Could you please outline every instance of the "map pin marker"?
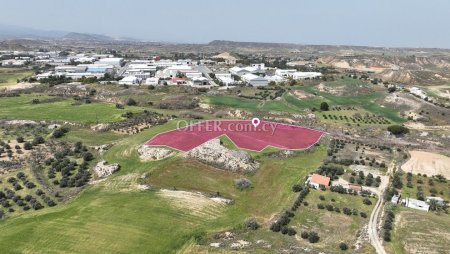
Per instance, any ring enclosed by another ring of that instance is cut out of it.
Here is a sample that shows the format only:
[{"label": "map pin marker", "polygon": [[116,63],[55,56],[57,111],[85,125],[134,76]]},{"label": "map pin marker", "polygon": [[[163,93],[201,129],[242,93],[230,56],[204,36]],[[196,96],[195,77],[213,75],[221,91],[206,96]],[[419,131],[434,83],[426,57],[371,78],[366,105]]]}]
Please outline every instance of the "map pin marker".
[{"label": "map pin marker", "polygon": [[252,123],[255,128],[259,126],[260,122],[261,122],[259,118],[253,118],[252,121]]}]

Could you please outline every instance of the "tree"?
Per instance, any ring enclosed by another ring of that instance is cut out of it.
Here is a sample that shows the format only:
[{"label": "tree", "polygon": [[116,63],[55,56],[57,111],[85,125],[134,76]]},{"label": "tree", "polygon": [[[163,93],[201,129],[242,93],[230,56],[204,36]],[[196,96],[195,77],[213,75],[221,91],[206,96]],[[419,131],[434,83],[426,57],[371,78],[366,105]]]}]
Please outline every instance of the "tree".
[{"label": "tree", "polygon": [[406,127],[399,125],[392,125],[387,128],[388,131],[395,135],[400,135],[409,133],[409,129]]},{"label": "tree", "polygon": [[323,111],[328,111],[329,110],[329,106],[327,102],[322,102],[320,106],[320,109]]}]

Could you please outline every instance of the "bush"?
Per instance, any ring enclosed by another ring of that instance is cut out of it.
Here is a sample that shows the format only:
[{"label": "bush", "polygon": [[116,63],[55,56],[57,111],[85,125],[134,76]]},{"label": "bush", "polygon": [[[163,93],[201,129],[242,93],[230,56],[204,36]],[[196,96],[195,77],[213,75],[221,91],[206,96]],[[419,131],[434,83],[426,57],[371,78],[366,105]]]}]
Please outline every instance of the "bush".
[{"label": "bush", "polygon": [[363,204],[368,205],[372,205],[372,203],[370,199],[366,198],[364,198],[363,203]]},{"label": "bush", "polygon": [[37,136],[33,139],[32,144],[34,146],[40,144],[46,143],[45,142],[44,138],[40,136]]},{"label": "bush", "polygon": [[240,190],[247,189],[251,187],[252,186],[252,182],[249,180],[245,178],[240,178],[242,179],[237,179],[233,182],[235,183],[235,187]]},{"label": "bush", "polygon": [[345,250],[349,249],[348,248],[347,244],[343,243],[340,243],[339,246],[340,249],[345,251]]},{"label": "bush", "polygon": [[60,127],[59,129],[55,129],[52,134],[52,137],[55,138],[59,138],[63,137],[65,133],[64,132]]},{"label": "bush", "polygon": [[287,234],[290,236],[292,236],[296,234],[297,233],[295,229],[292,228],[288,228],[288,230]]},{"label": "bush", "polygon": [[26,150],[30,150],[34,147],[33,146],[30,142],[25,142],[24,145],[24,149]]},{"label": "bush", "polygon": [[249,229],[253,230],[257,230],[260,226],[257,222],[255,218],[250,218],[245,221],[245,226]]},{"label": "bush", "polygon": [[295,184],[292,188],[293,192],[299,192],[303,190],[303,186],[299,184]]},{"label": "bush", "polygon": [[19,143],[23,143],[24,142],[24,138],[22,136],[18,136],[16,139],[17,142]]},{"label": "bush", "polygon": [[136,106],[137,104],[137,103],[134,99],[130,98],[129,97],[126,101],[126,105],[129,106]]},{"label": "bush", "polygon": [[317,233],[313,231],[314,232],[310,232],[308,236],[308,239],[310,243],[314,243],[318,242],[320,238],[318,234]]},{"label": "bush", "polygon": [[309,233],[305,231],[301,233],[301,238],[306,239],[309,237]]}]

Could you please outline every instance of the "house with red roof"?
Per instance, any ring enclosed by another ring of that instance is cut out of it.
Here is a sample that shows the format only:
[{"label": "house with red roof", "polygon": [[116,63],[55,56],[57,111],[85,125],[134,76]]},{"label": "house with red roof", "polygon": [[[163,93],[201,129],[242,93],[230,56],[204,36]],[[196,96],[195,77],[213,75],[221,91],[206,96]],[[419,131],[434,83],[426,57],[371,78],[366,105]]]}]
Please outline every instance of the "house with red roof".
[{"label": "house with red roof", "polygon": [[319,174],[313,174],[309,179],[309,185],[314,188],[318,189],[323,187],[328,188],[330,185],[331,180],[329,177],[323,176]]}]

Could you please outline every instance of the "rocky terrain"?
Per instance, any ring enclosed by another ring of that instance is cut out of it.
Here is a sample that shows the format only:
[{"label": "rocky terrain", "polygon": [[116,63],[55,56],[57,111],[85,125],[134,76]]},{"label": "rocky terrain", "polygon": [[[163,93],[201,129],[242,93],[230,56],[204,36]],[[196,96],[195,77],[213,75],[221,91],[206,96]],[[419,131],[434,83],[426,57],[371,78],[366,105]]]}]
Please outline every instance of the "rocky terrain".
[{"label": "rocky terrain", "polygon": [[240,173],[253,172],[259,168],[259,163],[254,161],[247,152],[241,150],[239,151],[233,151],[228,149],[221,145],[219,139],[213,139],[191,150],[185,154],[186,157],[195,159],[214,166],[222,169],[227,170],[234,172],[242,172]]},{"label": "rocky terrain", "polygon": [[140,157],[141,160],[159,160],[172,156],[175,152],[171,150],[166,148],[157,147],[153,147],[145,145],[142,146],[138,148],[138,153]]},{"label": "rocky terrain", "polygon": [[119,170],[120,166],[117,163],[109,165],[106,161],[100,161],[94,168],[95,173],[96,173],[99,178],[103,178],[108,176]]}]

